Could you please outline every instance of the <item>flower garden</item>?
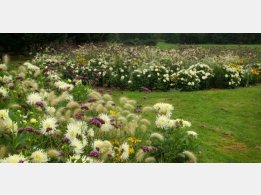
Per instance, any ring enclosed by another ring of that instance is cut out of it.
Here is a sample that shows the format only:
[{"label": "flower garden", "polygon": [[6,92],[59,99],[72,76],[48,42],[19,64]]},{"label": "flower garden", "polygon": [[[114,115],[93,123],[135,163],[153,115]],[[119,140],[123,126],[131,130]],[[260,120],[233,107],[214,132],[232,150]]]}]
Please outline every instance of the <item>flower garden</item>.
[{"label": "flower garden", "polygon": [[31,63],[41,68],[45,72],[55,71],[55,74],[60,73],[58,76],[64,79],[79,80],[85,84],[96,87],[110,87],[122,89],[137,90],[165,90],[174,89],[184,91],[189,91],[201,89],[220,88],[234,88],[240,86],[246,86],[255,84],[260,82],[260,68],[261,66],[259,57],[260,53],[237,52],[228,50],[218,50],[199,48],[187,48],[164,50],[147,46],[128,47],[118,44],[111,44],[107,45],[84,45],[75,49],[64,49],[61,51],[56,51],[50,48],[46,48],[45,52],[37,53]]},{"label": "flower garden", "polygon": [[[23,163],[30,162],[35,163],[58,162],[103,163],[125,162],[130,163],[145,162],[149,163],[192,162],[197,162],[197,156],[201,154],[200,135],[193,128],[193,124],[186,118],[181,118],[176,115],[176,106],[162,101],[158,101],[150,105],[141,105],[139,101],[124,96],[124,90],[149,92],[160,91],[169,91],[173,93],[181,93],[178,91],[190,91],[212,89],[231,89],[255,85],[261,82],[261,66],[258,52],[254,53],[217,49],[195,48],[186,48],[163,50],[155,47],[143,46],[126,46],[118,44],[90,44],[77,47],[54,48],[49,47],[33,55],[31,59],[14,68],[9,61],[8,56],[4,58],[0,68],[0,162]],[[123,95],[114,95],[104,89],[123,91]],[[179,109],[183,108],[178,105]]]}]

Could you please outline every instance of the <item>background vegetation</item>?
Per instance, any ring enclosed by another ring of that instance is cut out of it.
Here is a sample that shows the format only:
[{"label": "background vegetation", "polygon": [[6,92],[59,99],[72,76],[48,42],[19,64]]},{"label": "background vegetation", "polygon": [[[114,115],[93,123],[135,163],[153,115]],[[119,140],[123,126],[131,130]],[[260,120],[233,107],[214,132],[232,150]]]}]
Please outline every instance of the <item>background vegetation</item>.
[{"label": "background vegetation", "polygon": [[44,33],[46,34],[38,33],[37,34],[31,33],[10,33],[4,34],[3,32],[0,36],[0,52],[18,52],[25,51],[34,50],[47,44],[54,43],[65,43],[75,44],[95,42],[102,42],[107,41],[116,42],[120,42],[131,45],[137,45],[141,44],[152,45],[156,45],[158,41],[163,41],[168,43],[185,44],[252,44],[261,44],[261,34],[259,33],[216,33],[112,33],[77,33],[79,34],[71,33]]}]

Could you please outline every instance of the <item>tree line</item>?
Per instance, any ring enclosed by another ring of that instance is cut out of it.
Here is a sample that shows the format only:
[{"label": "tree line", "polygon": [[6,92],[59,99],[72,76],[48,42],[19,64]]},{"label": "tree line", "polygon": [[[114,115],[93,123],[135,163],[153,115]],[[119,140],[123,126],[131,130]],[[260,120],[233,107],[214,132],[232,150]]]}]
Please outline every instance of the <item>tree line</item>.
[{"label": "tree line", "polygon": [[75,44],[103,42],[118,42],[130,45],[154,45],[160,41],[164,41],[168,43],[185,44],[261,44],[261,33],[7,33],[2,33],[0,36],[0,51],[5,52],[13,51],[14,52],[29,51],[30,49],[52,43],[58,43],[56,44],[64,43]]}]

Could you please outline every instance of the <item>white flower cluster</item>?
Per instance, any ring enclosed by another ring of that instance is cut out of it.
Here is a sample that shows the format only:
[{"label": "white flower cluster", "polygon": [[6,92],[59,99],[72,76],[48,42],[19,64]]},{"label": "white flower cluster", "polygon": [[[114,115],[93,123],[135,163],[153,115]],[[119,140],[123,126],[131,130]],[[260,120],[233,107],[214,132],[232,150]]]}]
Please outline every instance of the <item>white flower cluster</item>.
[{"label": "white flower cluster", "polygon": [[72,121],[67,125],[67,129],[65,135],[65,136],[70,142],[70,146],[73,147],[75,154],[81,154],[84,152],[84,148],[87,144],[88,143],[86,135],[88,127],[85,121]]},{"label": "white flower cluster", "polygon": [[111,144],[112,143],[106,140],[102,141],[104,140],[98,140],[100,139],[96,140],[95,140],[93,144],[93,148],[94,152],[96,150],[102,155],[106,157],[109,155],[113,156],[112,157],[114,156],[113,145]]},{"label": "white flower cluster", "polygon": [[98,117],[104,121],[105,123],[101,125],[100,129],[102,130],[100,131],[107,132],[111,130],[115,128],[111,125],[111,120],[109,116],[106,114],[100,114]]},{"label": "white flower cluster", "polygon": [[195,70],[191,70],[183,69],[176,73],[172,74],[172,81],[171,86],[175,87],[176,88],[183,90],[194,90],[199,88],[200,79],[198,77]]},{"label": "white flower cluster", "polygon": [[73,89],[75,87],[71,84],[69,84],[63,81],[58,81],[54,83],[54,86],[59,89],[64,91],[69,90],[69,91]]},{"label": "white flower cluster", "polygon": [[31,162],[36,163],[44,163],[48,162],[49,158],[48,160],[48,156],[46,152],[45,152],[41,149],[39,150],[38,150],[32,153],[31,156]]},{"label": "white flower cluster", "polygon": [[171,116],[172,112],[174,109],[174,108],[171,104],[163,103],[158,103],[153,106],[153,107],[157,112],[159,115],[165,115],[169,117]]},{"label": "white flower cluster", "polygon": [[193,90],[206,87],[205,85],[208,80],[212,77],[213,77],[213,70],[207,65],[202,63],[199,63],[192,65],[187,69],[183,69],[179,71],[176,73],[172,74],[172,83],[171,85],[177,88],[184,90]]},{"label": "white flower cluster", "polygon": [[239,86],[241,82],[241,78],[240,74],[242,70],[237,70],[236,68],[229,66],[225,65],[224,64],[223,69],[225,72],[225,80],[228,85],[233,88]]},{"label": "white flower cluster", "polygon": [[129,146],[127,142],[123,143],[120,147],[120,151],[121,149],[122,153],[120,157],[122,160],[127,160],[129,157]]},{"label": "white flower cluster", "polygon": [[[113,145],[107,140],[101,140],[97,139],[99,140],[95,140],[93,144],[93,150],[98,152],[102,157],[103,159],[110,158],[114,157],[115,155],[115,151],[113,149]],[[121,152],[120,159],[123,161],[128,160],[129,156],[129,144],[126,142],[124,142],[124,143],[120,145],[119,149]]]},{"label": "white flower cluster", "polygon": [[27,103],[31,105],[35,105],[37,102],[41,102],[43,100],[42,96],[38,93],[33,93],[35,92],[31,93],[27,96]]},{"label": "white flower cluster", "polygon": [[38,71],[41,69],[39,67],[32,64],[28,62],[25,62],[23,65],[27,67],[28,70],[33,72]]},{"label": "white flower cluster", "polygon": [[28,162],[27,158],[25,157],[21,154],[13,154],[15,155],[10,155],[7,157],[3,159],[0,159],[0,162],[3,163],[24,163]]},{"label": "white flower cluster", "polygon": [[158,128],[167,130],[170,129],[177,128],[181,128],[190,127],[191,125],[191,123],[182,119],[175,119],[175,120],[170,118],[171,115],[173,110],[173,106],[169,104],[163,103],[158,103],[153,106],[153,107],[157,112],[158,115],[156,119],[155,124]]},{"label": "white flower cluster", "polygon": [[181,119],[171,119],[167,116],[165,115],[158,115],[156,119],[155,123],[158,128],[168,130],[166,129],[180,128],[191,127],[191,123],[188,121]]},{"label": "white flower cluster", "polygon": [[208,65],[201,63],[197,63],[197,64],[190,66],[188,70],[192,70],[196,72],[196,74],[201,81],[204,81],[212,77],[213,75],[213,71]]},{"label": "white flower cluster", "polygon": [[47,78],[51,81],[59,81],[61,79],[59,75],[58,76],[57,72],[53,71],[48,71],[48,73],[46,74],[48,74]]},{"label": "white flower cluster", "polygon": [[46,135],[53,134],[54,134],[56,130],[57,125],[57,121],[55,117],[49,117],[43,120],[42,121],[42,127],[41,132],[44,134],[48,134]]},{"label": "white flower cluster", "polygon": [[187,131],[187,135],[193,139],[197,139],[198,134],[196,132],[192,131]]},{"label": "white flower cluster", "polygon": [[5,75],[1,77],[0,78],[0,82],[4,83],[5,84],[11,83],[13,80],[13,79],[12,75],[7,76]]}]

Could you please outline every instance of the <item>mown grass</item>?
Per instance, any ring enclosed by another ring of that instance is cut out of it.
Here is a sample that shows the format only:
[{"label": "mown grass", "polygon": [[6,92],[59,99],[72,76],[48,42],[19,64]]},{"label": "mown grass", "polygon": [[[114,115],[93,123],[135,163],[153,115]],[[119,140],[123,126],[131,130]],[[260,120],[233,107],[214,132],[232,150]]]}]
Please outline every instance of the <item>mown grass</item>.
[{"label": "mown grass", "polygon": [[[164,102],[173,104],[175,108],[173,118],[183,118],[192,122],[192,129],[196,131],[199,135],[199,141],[203,151],[199,155],[199,162],[261,162],[261,86],[254,86],[256,87],[240,88],[232,90],[216,90],[189,92],[175,92],[177,91],[144,93],[145,92],[117,91],[113,91],[113,97],[125,96],[135,100],[144,106],[147,105],[152,105],[158,102]],[[150,113],[148,116],[151,121],[154,122],[156,116]]]}]

